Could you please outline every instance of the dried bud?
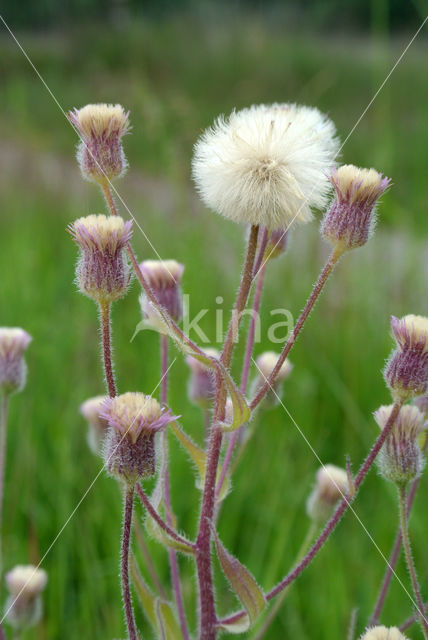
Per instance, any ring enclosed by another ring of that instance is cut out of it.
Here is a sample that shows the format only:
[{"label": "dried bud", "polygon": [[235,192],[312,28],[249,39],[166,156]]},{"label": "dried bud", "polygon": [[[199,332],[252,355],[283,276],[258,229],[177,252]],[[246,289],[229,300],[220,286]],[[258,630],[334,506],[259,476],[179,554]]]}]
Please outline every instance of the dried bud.
[{"label": "dried bud", "polygon": [[130,281],[131,275],[129,266],[123,249],[132,236],[132,221],[125,221],[119,216],[91,215],[77,220],[69,226],[69,231],[81,250],[76,272],[77,283],[82,293],[95,300],[100,304],[105,304],[121,298],[126,294]]},{"label": "dried bud", "polygon": [[[187,356],[186,361],[191,370],[192,374],[190,378],[188,391],[189,399],[195,404],[204,409],[210,408],[213,401],[215,390],[215,375],[212,369],[210,369],[199,360],[191,356]],[[208,348],[204,352],[209,356],[214,357],[218,359],[220,355],[216,349]]]},{"label": "dried bud", "polygon": [[70,121],[76,128],[81,138],[77,152],[77,157],[83,176],[90,181],[104,185],[114,178],[122,175],[128,166],[123,150],[121,138],[129,131],[129,112],[125,112],[121,105],[93,104],[71,111],[67,114]]},{"label": "dried bud", "polygon": [[322,466],[317,472],[316,477],[316,484],[306,503],[306,508],[308,516],[316,522],[322,524],[330,517],[338,501],[347,495],[349,486],[347,472],[343,469],[333,465],[330,464]]},{"label": "dried bud", "polygon": [[162,408],[155,398],[136,392],[130,392],[105,400],[100,416],[106,420],[111,428],[106,439],[104,454],[107,469],[110,474],[124,480],[129,484],[133,484],[140,478],[147,478],[153,476],[155,472],[155,434],[177,418],[170,411]]},{"label": "dried bud", "polygon": [[276,230],[271,233],[268,240],[265,251],[264,260],[268,260],[273,259],[281,255],[286,252],[289,236],[289,231],[281,230]]},{"label": "dried bud", "polygon": [[108,396],[96,396],[85,401],[80,407],[80,412],[87,421],[89,426],[87,438],[90,449],[96,454],[101,455],[103,450],[103,443],[108,431],[108,424],[106,420],[100,416],[100,412],[107,397]]},{"label": "dried bud", "polygon": [[406,636],[403,635],[397,627],[388,628],[384,626],[377,626],[369,629],[361,636],[361,640],[408,640]]},{"label": "dried bud", "polygon": [[[175,322],[179,322],[183,314],[183,306],[181,286],[181,280],[184,269],[183,265],[174,260],[158,261],[148,260],[140,263],[140,269],[154,293],[156,298],[159,303],[169,314]],[[156,310],[144,292],[140,297],[140,303],[143,316],[145,321],[153,326],[160,332],[165,332],[164,324]]]},{"label": "dried bud", "polygon": [[22,390],[25,385],[27,369],[23,354],[32,339],[27,332],[20,328],[9,328],[5,327],[0,329],[0,390],[6,394]]},{"label": "dried bud", "polygon": [[428,318],[414,315],[408,315],[400,319],[393,316],[391,320],[392,333],[397,345],[398,349],[393,352],[385,368],[384,375],[386,382],[390,388],[394,399],[408,400],[413,397],[426,393],[428,386]]},{"label": "dried bud", "polygon": [[[424,461],[419,442],[419,436],[424,426],[424,417],[416,406],[406,405],[402,407],[391,431],[378,455],[377,462],[381,475],[386,479],[399,485],[403,485],[419,476],[424,466]],[[393,409],[393,405],[380,407],[374,414],[375,419],[381,430],[385,427]]]},{"label": "dried bud", "polygon": [[[251,395],[255,396],[260,389],[264,385],[274,369],[280,356],[277,352],[269,351],[263,353],[257,357],[256,361],[257,375],[253,383]],[[291,373],[293,366],[287,358],[282,365],[272,386],[265,398],[265,404],[274,405],[277,403],[281,384]]]},{"label": "dried bud", "polygon": [[42,611],[42,606],[40,594],[45,588],[47,581],[47,575],[45,571],[30,565],[26,566],[17,566],[6,574],[5,579],[6,585],[10,595],[6,602],[5,609],[5,617],[9,624],[18,630],[22,630],[34,625],[40,620]]},{"label": "dried bud", "polygon": [[331,180],[336,192],[334,199],[322,222],[321,231],[322,235],[335,247],[342,250],[349,250],[365,245],[375,225],[375,206],[378,200],[388,187],[391,180],[385,177],[374,169],[360,169],[352,165],[344,165],[332,171]]}]

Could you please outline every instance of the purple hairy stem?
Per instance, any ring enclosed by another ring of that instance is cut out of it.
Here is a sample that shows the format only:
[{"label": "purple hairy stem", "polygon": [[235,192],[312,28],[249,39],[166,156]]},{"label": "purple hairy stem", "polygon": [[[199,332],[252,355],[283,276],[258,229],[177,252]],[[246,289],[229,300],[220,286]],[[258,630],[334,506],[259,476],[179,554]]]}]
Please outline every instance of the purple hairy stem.
[{"label": "purple hairy stem", "polygon": [[[400,632],[401,631],[405,631],[417,621],[419,614],[417,613],[418,614],[414,614],[403,622],[399,627]],[[428,603],[424,603],[424,611],[427,612],[428,610]]]},{"label": "purple hairy stem", "polygon": [[265,260],[265,255],[270,233],[268,229],[264,227],[262,234],[259,244],[259,248],[257,258],[255,261],[253,272],[253,278],[256,278],[260,270],[264,266]]},{"label": "purple hairy stem", "polygon": [[[214,594],[211,559],[211,524],[214,516],[216,479],[222,440],[222,430],[219,423],[225,418],[226,388],[219,374],[217,373],[215,405],[212,425],[208,447],[206,472],[200,517],[198,535],[196,544],[197,554],[196,558],[199,587],[200,609],[200,640],[215,640],[217,633]],[[238,292],[222,351],[220,359],[225,368],[229,369],[234,347],[234,340],[237,336],[242,313],[247,302],[253,278],[253,271],[259,230],[259,226],[252,226],[249,237],[247,251]]]},{"label": "purple hairy stem", "polygon": [[110,313],[111,305],[108,303],[104,303],[100,305],[100,319],[102,336],[103,352],[103,358],[107,390],[110,397],[115,397],[117,393],[114,375],[112,359]]},{"label": "purple hairy stem", "polygon": [[[371,450],[361,466],[355,478],[354,485],[355,492],[353,496],[343,498],[323,530],[306,555],[292,571],[287,575],[265,596],[268,601],[272,599],[290,584],[296,580],[307,567],[323,546],[335,529],[344,514],[351,505],[385,441],[393,427],[402,405],[401,401],[397,401],[394,405],[387,422],[374,444]],[[240,619],[245,615],[245,611],[240,611],[221,621],[223,623],[231,623]]]},{"label": "purple hairy stem", "polygon": [[129,555],[131,532],[133,507],[134,493],[134,486],[127,486],[125,494],[122,542],[121,557],[121,572],[122,594],[129,640],[138,640],[138,636],[133,612],[129,578]]},{"label": "purple hairy stem", "polygon": [[252,411],[261,401],[272,386],[280,370],[303,327],[309,315],[321,293],[327,281],[343,252],[341,249],[334,249],[331,254],[316,283],[294,328],[274,368],[266,381],[260,389],[250,405]]},{"label": "purple hairy stem", "polygon": [[[380,616],[390,585],[399,556],[402,542],[401,527],[399,527],[396,536],[382,583],[377,601],[368,625],[370,627],[375,626],[379,621]],[[406,512],[408,519],[420,481],[420,477],[413,481],[408,497]]]}]

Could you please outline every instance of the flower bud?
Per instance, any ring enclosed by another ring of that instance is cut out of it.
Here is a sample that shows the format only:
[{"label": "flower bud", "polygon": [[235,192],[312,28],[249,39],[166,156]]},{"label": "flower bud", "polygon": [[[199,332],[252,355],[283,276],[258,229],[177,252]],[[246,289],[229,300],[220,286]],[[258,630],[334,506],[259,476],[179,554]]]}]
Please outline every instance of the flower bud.
[{"label": "flower bud", "polygon": [[[399,485],[404,485],[419,476],[424,466],[424,461],[419,442],[419,436],[424,427],[424,417],[417,407],[405,404],[401,409],[392,429],[377,457],[377,462],[381,475],[386,479]],[[384,429],[393,409],[393,405],[380,407],[374,414],[375,419],[380,428]]]},{"label": "flower bud", "polygon": [[306,508],[308,516],[317,523],[322,524],[331,516],[336,505],[348,492],[348,479],[347,472],[343,469],[331,464],[327,464],[320,468],[316,474],[316,484],[306,503]]},{"label": "flower bud", "polygon": [[80,412],[87,421],[89,427],[87,435],[88,444],[93,453],[100,455],[102,453],[104,440],[108,431],[108,424],[106,420],[100,416],[100,412],[107,397],[108,396],[96,396],[85,401],[80,407]]},{"label": "flower bud", "polygon": [[[183,312],[183,306],[181,286],[181,280],[184,269],[183,265],[174,260],[158,261],[152,260],[148,260],[140,263],[140,269],[154,293],[156,298],[159,303],[169,314],[175,322],[179,322],[182,318]],[[146,322],[153,326],[159,331],[163,333],[166,331],[162,320],[145,293],[142,293],[140,297],[140,303],[143,316]]]},{"label": "flower bud", "polygon": [[388,628],[384,626],[377,626],[369,629],[361,636],[361,640],[408,640],[406,636],[403,635],[397,627]]},{"label": "flower bud", "polygon": [[155,398],[136,392],[130,392],[111,398],[107,398],[103,404],[100,416],[107,421],[111,428],[106,439],[104,454],[106,468],[110,474],[132,485],[140,478],[148,478],[153,476],[155,472],[155,434],[177,418],[171,414],[170,409],[163,409]]},{"label": "flower bud", "polygon": [[398,348],[392,354],[386,366],[384,373],[385,380],[391,390],[394,399],[405,401],[413,397],[426,393],[428,386],[428,318],[414,315],[407,315],[400,319],[393,316],[391,320],[392,333]]},{"label": "flower bud", "polygon": [[7,588],[10,594],[6,602],[5,609],[5,618],[9,623],[13,627],[20,631],[36,624],[40,621],[42,610],[42,606],[40,594],[45,588],[47,581],[47,575],[45,571],[30,565],[26,566],[17,566],[6,574],[5,579]]},{"label": "flower bud", "polygon": [[367,242],[375,226],[375,206],[378,200],[390,184],[390,180],[374,169],[361,169],[351,165],[344,165],[333,171],[330,179],[336,191],[335,197],[322,222],[321,231],[322,235],[337,249],[348,250],[362,246]]},{"label": "flower bud", "polygon": [[265,251],[264,260],[268,260],[273,259],[281,255],[286,252],[289,236],[289,231],[280,229],[272,232],[269,237],[266,247]]},{"label": "flower bud", "polygon": [[67,228],[80,249],[80,255],[76,272],[76,278],[80,291],[100,304],[105,304],[121,298],[126,294],[131,278],[131,272],[123,249],[132,236],[132,221],[124,221],[120,216],[91,215],[77,220]]},{"label": "flower bud", "polygon": [[[280,356],[277,352],[269,351],[263,353],[257,357],[256,362],[257,376],[253,382],[251,395],[255,396],[257,393],[264,385],[274,369]],[[265,400],[265,405],[275,405],[278,401],[278,396],[281,390],[280,388],[282,383],[291,373],[293,366],[287,358],[282,365],[277,375],[275,380],[272,384],[272,387],[266,395]]]},{"label": "flower bud", "polygon": [[79,109],[75,109],[67,114],[68,118],[76,128],[81,138],[77,152],[77,157],[83,176],[90,181],[104,185],[114,178],[122,175],[128,166],[123,150],[121,138],[129,131],[129,112],[125,112],[121,105],[91,104]]},{"label": "flower bud", "polygon": [[[207,409],[211,407],[215,392],[215,373],[199,360],[191,356],[187,356],[186,361],[191,370],[191,375],[189,383],[188,392],[189,398],[191,402],[199,406],[203,409]],[[220,355],[217,349],[208,348],[204,352],[209,356],[219,359]]]},{"label": "flower bud", "polygon": [[27,332],[20,328],[10,328],[4,327],[0,329],[0,392],[7,394],[22,390],[25,385],[27,368],[23,355],[32,339]]}]

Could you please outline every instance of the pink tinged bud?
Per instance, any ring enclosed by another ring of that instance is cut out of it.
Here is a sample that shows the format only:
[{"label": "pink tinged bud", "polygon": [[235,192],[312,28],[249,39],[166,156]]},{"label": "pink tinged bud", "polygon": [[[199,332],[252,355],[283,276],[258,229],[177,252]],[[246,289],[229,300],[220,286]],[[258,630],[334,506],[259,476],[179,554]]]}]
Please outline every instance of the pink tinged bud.
[{"label": "pink tinged bud", "polygon": [[392,354],[385,368],[384,377],[395,399],[407,400],[416,396],[425,394],[428,388],[428,318],[414,315],[407,315],[400,319],[393,316],[391,320],[392,333],[398,348]]},{"label": "pink tinged bud", "polygon": [[140,478],[148,478],[153,476],[155,472],[155,434],[177,418],[169,409],[165,409],[153,398],[137,392],[129,392],[113,398],[107,398],[99,415],[106,420],[111,428],[106,439],[104,451],[104,456],[107,469],[111,475],[115,476],[129,484],[134,484]]},{"label": "pink tinged bud", "polygon": [[375,626],[377,627],[372,627],[366,630],[366,632],[361,636],[360,640],[408,640],[407,636],[404,636],[397,627],[392,627],[388,628],[384,626]]},{"label": "pink tinged bud", "polygon": [[378,200],[388,187],[390,183],[390,179],[373,169],[360,169],[352,165],[345,165],[333,171],[330,178],[336,192],[334,199],[322,222],[321,233],[333,246],[344,251],[360,247],[367,242],[374,228],[376,220],[375,215],[375,207]]},{"label": "pink tinged bud", "polygon": [[[140,263],[140,269],[147,281],[160,305],[167,311],[174,321],[178,322],[182,319],[183,311],[183,306],[181,285],[181,281],[185,266],[174,260],[159,261],[149,260]],[[144,320],[162,332],[166,331],[159,315],[144,292],[140,297],[140,302],[142,313]]]},{"label": "pink tinged bud", "polygon": [[330,464],[321,467],[317,472],[315,487],[309,496],[306,505],[307,514],[314,521],[321,524],[325,522],[331,515],[336,505],[343,497],[347,495],[349,487],[347,474],[346,470]]},{"label": "pink tinged bud", "polygon": [[[203,409],[211,408],[215,392],[215,375],[212,369],[207,368],[202,362],[191,356],[187,356],[186,361],[191,371],[191,375],[189,383],[188,392],[189,398],[191,402],[199,406]],[[220,354],[216,349],[208,348],[204,352],[211,357],[219,358]]]},{"label": "pink tinged bud", "polygon": [[269,237],[264,256],[264,260],[268,260],[276,258],[285,253],[288,243],[289,236],[289,232],[281,229],[272,232]]},{"label": "pink tinged bud", "polygon": [[67,115],[79,134],[81,140],[78,146],[77,157],[83,176],[90,181],[104,185],[114,178],[123,175],[127,167],[127,163],[122,146],[122,137],[129,132],[129,112],[125,112],[122,105],[94,104],[70,111]]},{"label": "pink tinged bud", "polygon": [[124,250],[126,244],[132,236],[132,221],[125,221],[119,216],[91,215],[77,220],[67,228],[80,249],[80,255],[76,271],[76,280],[81,292],[101,304],[110,303],[121,298],[126,294],[131,278],[131,273]]},{"label": "pink tinged bud", "polygon": [[[378,456],[377,461],[381,475],[386,479],[399,485],[404,485],[420,475],[425,464],[419,443],[419,436],[424,427],[424,417],[417,407],[405,404],[401,409],[396,421],[390,434],[387,438]],[[374,414],[375,419],[381,430],[385,427],[394,405],[380,407]]]},{"label": "pink tinged bud", "polygon": [[108,424],[106,420],[100,416],[100,412],[107,397],[108,396],[96,396],[85,401],[80,407],[80,411],[84,418],[87,420],[89,427],[87,436],[88,444],[93,453],[101,456],[103,449],[103,443],[108,431]]},{"label": "pink tinged bud", "polygon": [[6,585],[10,595],[5,605],[6,619],[11,626],[20,631],[34,625],[40,620],[42,611],[41,594],[47,583],[47,575],[45,571],[30,565],[26,566],[17,566],[6,574],[5,579]]},{"label": "pink tinged bud", "polygon": [[0,327],[0,391],[7,394],[22,390],[25,386],[27,369],[23,355],[28,346],[33,338],[27,332],[20,328],[14,328]]}]

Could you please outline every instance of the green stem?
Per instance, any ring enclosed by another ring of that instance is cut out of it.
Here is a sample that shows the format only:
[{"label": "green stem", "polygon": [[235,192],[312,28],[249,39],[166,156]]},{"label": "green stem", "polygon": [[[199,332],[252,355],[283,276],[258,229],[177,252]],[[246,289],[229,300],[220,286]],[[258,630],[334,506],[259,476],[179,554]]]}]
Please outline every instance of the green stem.
[{"label": "green stem", "polygon": [[424,605],[418,580],[413,557],[411,550],[410,540],[408,528],[408,522],[406,508],[407,504],[406,493],[406,485],[398,485],[398,495],[400,526],[401,527],[403,548],[410,577],[414,596],[416,601],[419,617],[419,621],[425,640],[428,640],[428,623],[424,613]]}]

